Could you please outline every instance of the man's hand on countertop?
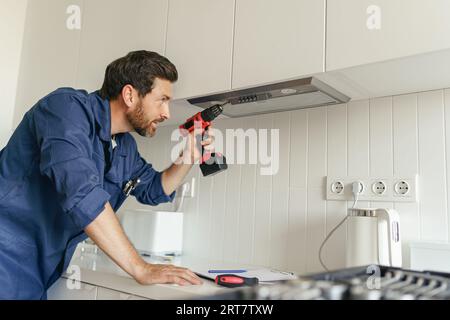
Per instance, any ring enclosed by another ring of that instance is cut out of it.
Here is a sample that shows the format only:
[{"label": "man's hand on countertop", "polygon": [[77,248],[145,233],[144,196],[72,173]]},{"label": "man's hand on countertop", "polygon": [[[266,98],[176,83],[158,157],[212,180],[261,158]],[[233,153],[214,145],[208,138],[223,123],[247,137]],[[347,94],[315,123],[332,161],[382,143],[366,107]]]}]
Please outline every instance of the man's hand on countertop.
[{"label": "man's hand on countertop", "polygon": [[162,283],[174,283],[182,286],[189,285],[200,285],[203,283],[201,279],[191,271],[189,269],[172,265],[166,264],[152,264],[146,263],[138,270],[134,278],[138,283],[142,285]]}]

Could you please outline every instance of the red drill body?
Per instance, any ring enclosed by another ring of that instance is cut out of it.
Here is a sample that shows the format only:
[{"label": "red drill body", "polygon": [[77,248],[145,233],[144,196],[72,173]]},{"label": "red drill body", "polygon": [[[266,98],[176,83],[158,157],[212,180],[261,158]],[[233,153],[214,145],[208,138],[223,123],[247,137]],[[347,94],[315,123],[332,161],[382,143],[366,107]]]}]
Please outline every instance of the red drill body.
[{"label": "red drill body", "polygon": [[[200,112],[196,114],[190,118],[183,124],[179,128],[183,136],[186,136],[190,133],[195,130],[200,130],[199,135],[203,138],[204,134],[208,129],[215,118],[222,113],[223,109],[223,105],[217,104]],[[215,153],[205,152],[202,146],[202,157],[200,161],[200,167],[204,176],[211,175],[227,169],[226,159],[223,155],[219,153]]]},{"label": "red drill body", "polygon": [[[192,117],[187,120],[184,124],[179,127],[181,132],[183,136],[186,136],[195,129],[201,129],[200,135],[201,134],[203,134],[208,128],[211,124],[211,122],[207,121],[205,121],[202,117],[201,111]],[[195,127],[197,124],[198,128]]]}]

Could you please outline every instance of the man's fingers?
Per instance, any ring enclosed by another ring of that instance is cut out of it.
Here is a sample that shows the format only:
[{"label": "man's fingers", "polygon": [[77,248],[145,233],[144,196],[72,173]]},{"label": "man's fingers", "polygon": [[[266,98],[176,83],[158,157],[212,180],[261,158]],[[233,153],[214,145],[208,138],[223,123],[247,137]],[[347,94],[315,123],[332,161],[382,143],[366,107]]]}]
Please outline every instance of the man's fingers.
[{"label": "man's fingers", "polygon": [[198,276],[192,271],[188,269],[189,270],[187,270],[190,275],[195,278],[199,280],[200,280],[199,276]]},{"label": "man's fingers", "polygon": [[202,284],[202,282],[200,278],[187,268],[172,266],[171,270],[167,270],[168,277],[167,278],[168,282],[183,285],[195,284],[196,285]]},{"label": "man's fingers", "polygon": [[198,276],[197,276],[192,272],[188,270],[180,270],[179,272],[178,270],[177,276],[187,281],[191,284],[198,285],[198,284],[202,284],[202,282]]},{"label": "man's fingers", "polygon": [[182,278],[180,277],[176,277],[175,275],[175,278],[173,282],[174,283],[181,286],[185,286],[190,285],[190,283]]},{"label": "man's fingers", "polygon": [[173,283],[183,286],[194,284],[195,285],[199,285],[203,283],[201,279],[190,270],[186,268],[174,266],[174,265],[163,264],[161,265],[149,265],[148,272],[146,277],[141,284]]}]

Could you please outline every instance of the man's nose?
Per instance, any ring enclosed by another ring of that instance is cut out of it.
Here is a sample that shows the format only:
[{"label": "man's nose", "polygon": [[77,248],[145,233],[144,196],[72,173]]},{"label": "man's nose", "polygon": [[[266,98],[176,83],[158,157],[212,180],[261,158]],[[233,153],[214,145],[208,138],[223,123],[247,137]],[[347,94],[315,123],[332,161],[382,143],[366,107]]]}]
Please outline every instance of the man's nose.
[{"label": "man's nose", "polygon": [[165,107],[162,114],[161,115],[162,118],[164,118],[164,120],[169,120],[170,118],[170,116],[169,103],[167,103],[166,102]]}]

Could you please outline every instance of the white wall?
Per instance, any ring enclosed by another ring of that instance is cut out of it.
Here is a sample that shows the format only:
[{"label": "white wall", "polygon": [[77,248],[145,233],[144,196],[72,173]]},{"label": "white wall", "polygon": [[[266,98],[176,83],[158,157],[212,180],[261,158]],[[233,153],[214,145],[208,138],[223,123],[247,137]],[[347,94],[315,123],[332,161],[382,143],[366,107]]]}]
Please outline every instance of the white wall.
[{"label": "white wall", "polygon": [[0,118],[0,148],[3,148],[7,142],[12,132],[13,121],[16,93],[19,71],[23,37],[26,14],[27,0],[0,0],[0,96],[2,115]]},{"label": "white wall", "polygon": [[[185,253],[221,260],[271,266],[302,272],[313,272],[321,270],[317,255],[320,244],[326,235],[345,214],[350,203],[324,200],[324,177],[328,175],[378,175],[383,176],[420,174],[420,203],[373,203],[373,206],[396,208],[401,216],[404,245],[404,266],[409,267],[409,255],[407,243],[413,240],[428,240],[448,242],[450,229],[448,205],[450,196],[450,158],[446,154],[450,147],[450,89],[369,100],[351,102],[347,104],[244,118],[216,121],[216,128],[280,128],[280,150],[281,168],[278,174],[272,177],[260,176],[258,165],[232,166],[225,172],[209,178],[203,178],[196,167],[189,176],[197,176],[197,198],[186,200]],[[170,136],[173,127],[160,128],[156,137],[149,140],[138,139],[142,154],[160,170],[169,164]],[[330,240],[324,252],[324,259],[329,267],[338,268],[344,266],[346,229],[342,227]],[[129,200],[125,207],[131,208],[139,207],[134,200]],[[370,203],[360,203],[360,206],[370,206]]]}]

